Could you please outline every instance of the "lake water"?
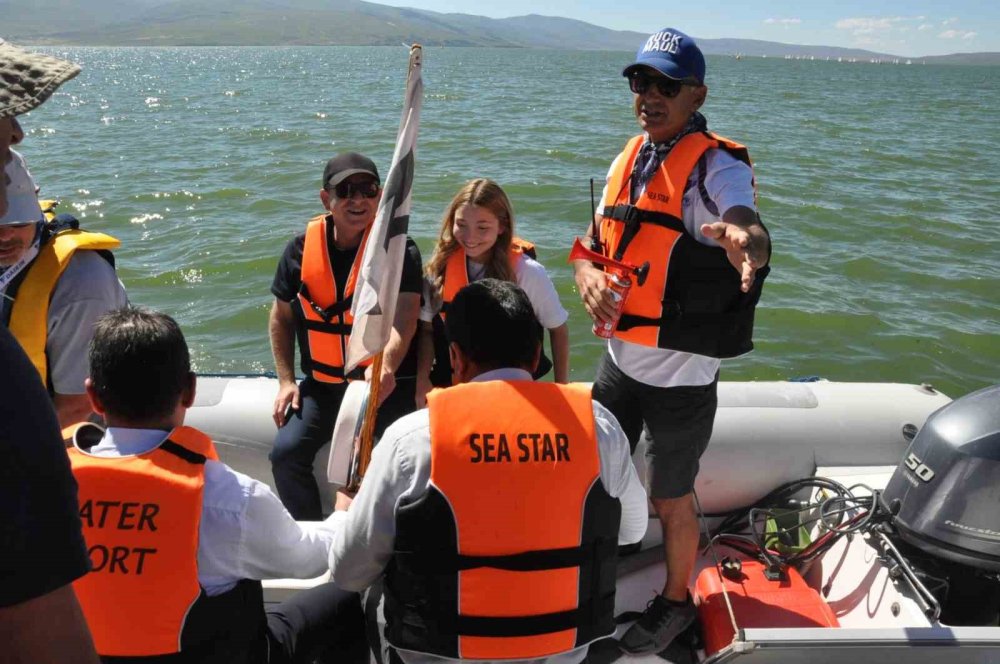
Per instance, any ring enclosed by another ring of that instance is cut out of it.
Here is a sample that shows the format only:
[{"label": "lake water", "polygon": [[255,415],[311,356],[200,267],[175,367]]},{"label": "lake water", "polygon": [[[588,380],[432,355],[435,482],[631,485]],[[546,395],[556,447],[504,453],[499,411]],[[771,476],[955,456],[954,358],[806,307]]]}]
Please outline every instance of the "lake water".
[{"label": "lake water", "polygon": [[[747,145],[756,164],[761,213],[774,238],[773,270],[758,311],[755,352],[723,365],[724,380],[765,380],[814,375],[834,380],[929,382],[953,397],[1000,381],[1000,224],[992,217],[1000,200],[1000,69],[708,57],[709,128]],[[57,198],[88,227],[120,237],[119,270],[133,302],[167,311],[181,322],[201,372],[259,372],[273,369],[266,332],[270,281],[284,245],[320,208],[318,193],[323,163],[336,151],[357,150],[373,156],[385,176],[391,158],[403,95],[407,49],[386,47],[201,48],[83,48],[49,49],[81,63],[85,71],[40,109],[22,119],[28,136],[21,148],[45,196]],[[424,54],[424,103],[410,231],[428,259],[444,206],[465,180],[485,175],[500,182],[514,201],[518,234],[535,242],[570,314],[573,378],[590,380],[602,346],[592,335],[565,260],[574,235],[584,234],[590,213],[589,178],[603,179],[611,160],[637,129],[621,67],[631,61],[628,53],[428,48]]]}]

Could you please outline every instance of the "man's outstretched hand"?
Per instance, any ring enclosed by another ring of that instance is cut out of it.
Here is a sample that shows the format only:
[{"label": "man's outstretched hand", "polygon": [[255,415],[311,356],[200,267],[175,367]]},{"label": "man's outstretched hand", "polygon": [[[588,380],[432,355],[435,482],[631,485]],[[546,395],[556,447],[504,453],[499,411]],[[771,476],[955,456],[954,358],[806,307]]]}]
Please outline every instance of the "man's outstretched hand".
[{"label": "man's outstretched hand", "polygon": [[748,292],[753,285],[756,271],[768,264],[770,239],[767,232],[757,219],[756,214],[748,208],[739,207],[728,210],[725,216],[726,221],[721,221],[710,224],[703,224],[700,229],[705,237],[716,240],[725,251],[730,262],[741,275],[741,291]]}]

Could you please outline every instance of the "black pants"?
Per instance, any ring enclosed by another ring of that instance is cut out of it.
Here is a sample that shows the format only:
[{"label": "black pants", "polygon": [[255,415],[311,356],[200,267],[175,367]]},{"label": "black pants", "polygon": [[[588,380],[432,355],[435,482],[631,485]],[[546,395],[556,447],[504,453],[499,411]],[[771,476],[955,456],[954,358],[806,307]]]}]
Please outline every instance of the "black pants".
[{"label": "black pants", "polygon": [[230,593],[211,598],[199,598],[188,617],[181,653],[165,655],[130,657],[101,657],[102,664],[367,664],[371,658],[359,594],[345,591],[330,582],[298,592],[289,600],[265,609],[260,582],[244,580]]},{"label": "black pants", "polygon": [[[300,384],[300,410],[292,413],[284,426],[279,429],[270,456],[277,494],[295,520],[321,520],[323,516],[319,491],[313,472],[314,459],[321,448],[330,441],[341,403],[347,388],[347,383],[325,384],[306,377]],[[400,417],[415,410],[415,378],[399,378],[393,391],[379,409],[376,421],[375,434],[378,438],[390,424]]]},{"label": "black pants", "polygon": [[269,650],[269,664],[310,664],[314,662],[337,664],[365,664],[369,661],[370,653],[365,630],[364,616],[358,594],[342,590],[332,583],[327,583],[296,593],[291,599],[267,609],[267,626]]}]

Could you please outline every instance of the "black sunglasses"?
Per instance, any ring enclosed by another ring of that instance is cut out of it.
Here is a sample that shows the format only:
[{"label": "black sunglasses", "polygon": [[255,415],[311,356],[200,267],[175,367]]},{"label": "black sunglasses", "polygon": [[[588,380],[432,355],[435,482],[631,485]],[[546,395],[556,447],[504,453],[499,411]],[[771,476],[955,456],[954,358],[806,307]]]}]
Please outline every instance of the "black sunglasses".
[{"label": "black sunglasses", "polygon": [[37,225],[38,222],[34,221],[30,221],[28,222],[20,222],[4,224],[2,226],[16,230],[18,230]]},{"label": "black sunglasses", "polygon": [[360,194],[366,198],[374,198],[378,196],[379,192],[379,183],[373,180],[361,182],[353,182],[343,181],[334,186],[333,190],[337,198],[344,199],[350,199],[356,194]]},{"label": "black sunglasses", "polygon": [[667,98],[673,98],[677,96],[683,86],[697,86],[701,84],[692,79],[673,79],[661,76],[652,76],[643,72],[639,71],[630,73],[628,77],[630,89],[633,93],[641,95],[646,93],[651,85],[655,85],[659,94]]}]

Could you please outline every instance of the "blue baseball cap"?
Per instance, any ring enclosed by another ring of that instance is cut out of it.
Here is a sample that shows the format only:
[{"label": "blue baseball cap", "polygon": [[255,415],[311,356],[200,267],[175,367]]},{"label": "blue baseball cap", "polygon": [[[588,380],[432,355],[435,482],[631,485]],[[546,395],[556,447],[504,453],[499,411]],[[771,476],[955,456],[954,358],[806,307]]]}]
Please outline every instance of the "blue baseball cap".
[{"label": "blue baseball cap", "polygon": [[703,85],[706,67],[704,56],[693,38],[673,28],[664,28],[650,36],[636,54],[636,61],[623,70],[622,75],[627,77],[638,67],[651,67],[671,79],[694,79]]}]

